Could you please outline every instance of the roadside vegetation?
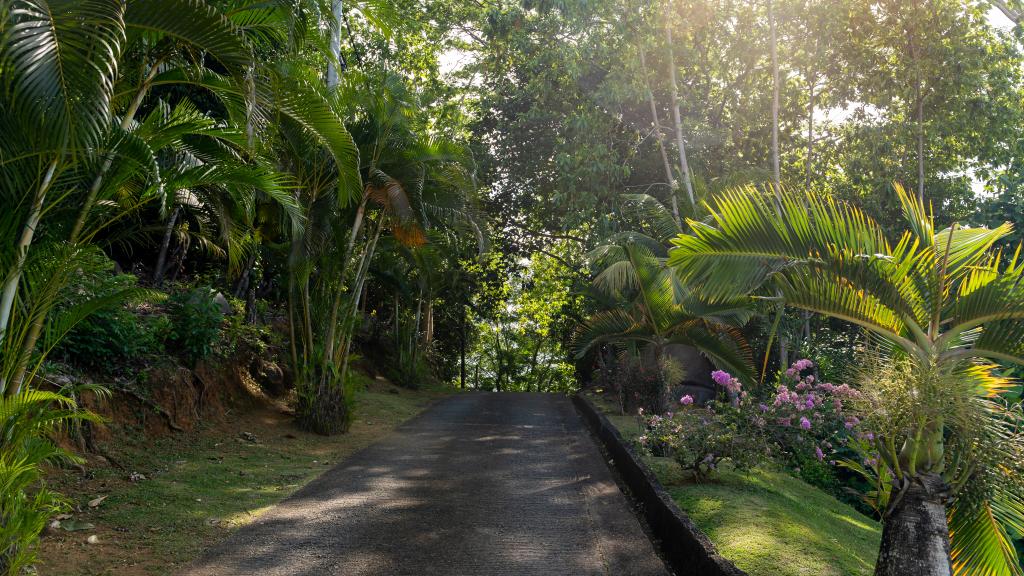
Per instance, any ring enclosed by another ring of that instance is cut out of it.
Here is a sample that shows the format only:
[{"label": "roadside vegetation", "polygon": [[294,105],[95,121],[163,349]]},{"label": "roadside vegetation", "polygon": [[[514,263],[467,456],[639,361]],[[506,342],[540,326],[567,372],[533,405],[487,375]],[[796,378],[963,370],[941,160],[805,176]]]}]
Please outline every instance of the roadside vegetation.
[{"label": "roadside vegetation", "polygon": [[[1024,414],[1021,407],[1024,150],[1024,6],[1017,0],[766,0],[762,2],[590,0],[492,2],[292,0],[0,0],[0,487],[0,575],[18,575],[57,561],[58,541],[102,573],[106,541],[119,563],[153,570],[133,549],[176,564],[198,550],[191,539],[178,555],[140,526],[170,501],[178,504],[165,520],[207,537],[304,481],[321,466],[315,433],[334,461],[376,423],[396,423],[440,388],[567,393],[600,387],[619,413],[644,426],[638,445],[693,484],[668,481],[720,544],[759,570],[778,560],[729,548],[745,534],[738,511],[716,514],[713,486],[782,514],[794,489],[838,499],[834,532],[849,555],[828,560],[827,540],[806,540],[807,565],[879,574],[1020,576],[1024,521]],[[67,534],[81,515],[104,527],[92,549]],[[864,552],[871,540],[843,505],[883,532],[873,559]],[[251,426],[269,401],[284,411],[263,423],[270,437]],[[241,456],[266,448],[265,470]],[[36,562],[40,535],[49,528],[42,565]],[[379,376],[394,384],[396,395],[376,389]]]},{"label": "roadside vegetation", "polygon": [[262,403],[238,417],[210,423],[188,433],[145,440],[127,434],[112,444],[117,450],[107,454],[117,465],[92,459],[87,478],[71,468],[50,475],[53,488],[71,496],[73,506],[47,534],[37,567],[41,574],[87,575],[92,574],[167,574],[176,570],[233,530],[255,520],[264,511],[352,453],[372,443],[447,393],[438,388],[413,390],[369,379],[360,381],[354,398],[357,415],[348,434],[327,437],[300,430],[282,403]]}]

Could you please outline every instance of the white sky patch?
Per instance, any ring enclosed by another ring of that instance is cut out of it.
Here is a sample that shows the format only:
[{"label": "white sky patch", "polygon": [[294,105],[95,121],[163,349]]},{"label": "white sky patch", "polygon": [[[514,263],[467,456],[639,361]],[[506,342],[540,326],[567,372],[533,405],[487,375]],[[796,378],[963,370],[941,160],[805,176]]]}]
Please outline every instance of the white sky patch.
[{"label": "white sky patch", "polygon": [[1007,32],[1011,31],[1014,27],[1014,23],[1004,14],[997,8],[993,6],[989,10],[987,14],[988,23],[995,28],[1002,31]]}]

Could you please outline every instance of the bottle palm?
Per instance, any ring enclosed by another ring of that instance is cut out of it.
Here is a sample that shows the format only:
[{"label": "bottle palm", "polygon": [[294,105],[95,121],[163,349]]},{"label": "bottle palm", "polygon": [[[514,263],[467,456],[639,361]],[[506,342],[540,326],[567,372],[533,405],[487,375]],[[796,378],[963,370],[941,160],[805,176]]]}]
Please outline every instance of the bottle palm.
[{"label": "bottle palm", "polygon": [[[1000,397],[1011,385],[992,362],[1024,363],[1024,264],[1017,253],[1007,258],[992,246],[1011,231],[1008,223],[993,229],[952,226],[936,231],[934,218],[920,202],[896,187],[908,229],[891,242],[886,231],[859,209],[815,193],[784,193],[780,203],[749,186],[722,195],[713,203],[710,223],[690,222],[692,233],[675,238],[668,263],[688,286],[716,299],[748,294],[781,301],[786,305],[853,323],[871,334],[887,365],[906,367],[888,395],[877,395],[876,412],[903,397],[903,403],[874,419],[881,428],[872,446],[880,455],[883,474],[891,475],[891,496],[885,501],[883,538],[876,574],[1020,574],[1005,527],[1024,524],[1020,455],[1022,443],[1020,409]],[[886,371],[866,374],[864,390],[869,397],[893,380]],[[953,539],[951,550],[945,511],[949,513]]]}]

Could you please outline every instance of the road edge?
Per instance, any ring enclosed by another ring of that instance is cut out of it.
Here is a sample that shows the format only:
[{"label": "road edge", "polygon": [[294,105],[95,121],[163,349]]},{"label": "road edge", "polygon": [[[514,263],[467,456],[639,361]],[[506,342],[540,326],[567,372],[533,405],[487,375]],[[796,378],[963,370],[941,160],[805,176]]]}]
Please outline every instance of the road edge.
[{"label": "road edge", "polygon": [[675,503],[653,473],[609,420],[584,396],[575,393],[571,399],[586,425],[600,442],[611,458],[609,465],[614,467],[628,490],[630,497],[635,500],[659,547],[665,560],[678,576],[748,576],[730,561],[719,555],[710,540]]}]

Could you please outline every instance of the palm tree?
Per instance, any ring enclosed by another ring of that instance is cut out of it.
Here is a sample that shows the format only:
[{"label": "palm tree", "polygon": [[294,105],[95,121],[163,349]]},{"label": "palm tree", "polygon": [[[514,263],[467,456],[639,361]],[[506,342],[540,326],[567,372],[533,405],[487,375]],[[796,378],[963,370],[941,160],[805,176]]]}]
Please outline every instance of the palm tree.
[{"label": "palm tree", "polygon": [[[680,281],[678,276],[665,266],[666,246],[660,241],[638,232],[625,232],[614,235],[587,256],[597,271],[592,286],[603,310],[594,314],[581,326],[576,339],[579,358],[598,345],[609,344],[630,348],[636,355],[647,349],[653,355],[658,370],[666,371],[665,347],[671,343],[694,347],[721,367],[737,374],[751,375],[752,363],[750,351],[736,327],[745,324],[753,314],[745,296],[714,302],[707,301]],[[626,211],[635,210],[650,217],[656,233],[679,229],[672,215],[650,196],[626,196]]]},{"label": "palm tree", "polygon": [[[668,263],[689,287],[719,299],[750,293],[860,326],[876,339],[888,365],[906,366],[890,395],[873,394],[894,378],[870,373],[864,390],[884,407],[898,395],[904,403],[872,417],[879,425],[873,446],[893,484],[884,512],[883,538],[876,568],[877,575],[1019,574],[1015,553],[1004,526],[1024,526],[1021,458],[1020,407],[1008,406],[999,396],[1011,383],[997,373],[993,361],[1024,363],[1024,264],[1017,253],[1008,258],[991,247],[1012,230],[1008,223],[991,230],[954,225],[939,231],[921,201],[896,186],[908,228],[892,243],[880,225],[856,208],[816,193],[783,193],[781,204],[751,186],[731,191],[713,202],[711,223],[690,222],[692,233],[675,238]],[[951,547],[947,513],[953,526]]]}]

